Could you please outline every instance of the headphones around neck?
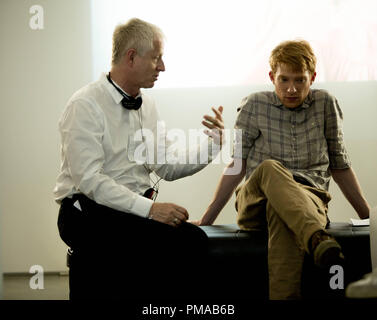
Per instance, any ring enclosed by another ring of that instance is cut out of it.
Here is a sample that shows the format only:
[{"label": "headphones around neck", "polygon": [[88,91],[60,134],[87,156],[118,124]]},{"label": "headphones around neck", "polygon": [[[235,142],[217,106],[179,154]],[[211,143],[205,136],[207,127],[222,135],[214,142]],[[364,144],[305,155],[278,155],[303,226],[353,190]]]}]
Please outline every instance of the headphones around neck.
[{"label": "headphones around neck", "polygon": [[[110,74],[111,73],[107,74],[107,79],[123,97],[121,103],[123,107],[129,110],[139,110],[142,104],[142,99],[141,97],[135,98],[126,94],[116,86],[112,80],[111,79]],[[153,181],[150,176],[149,176],[150,180],[153,184],[153,186],[144,192],[143,196],[153,200],[154,201],[156,200],[158,193],[159,186],[159,182],[162,178],[157,176],[158,180],[157,181]],[[144,164],[144,167],[148,174],[152,172],[153,172],[148,166]],[[139,111],[139,118],[141,131],[143,131],[142,120],[142,119]],[[144,137],[143,133],[142,132],[142,137]],[[143,141],[144,143],[144,138]],[[147,149],[146,150],[148,153]]]},{"label": "headphones around neck", "polygon": [[112,84],[115,88],[123,97],[123,99],[121,101],[122,106],[127,109],[130,110],[137,110],[141,107],[142,103],[142,98],[140,97],[135,98],[126,94],[116,86],[113,82],[110,77],[110,72],[107,76],[108,81]]}]

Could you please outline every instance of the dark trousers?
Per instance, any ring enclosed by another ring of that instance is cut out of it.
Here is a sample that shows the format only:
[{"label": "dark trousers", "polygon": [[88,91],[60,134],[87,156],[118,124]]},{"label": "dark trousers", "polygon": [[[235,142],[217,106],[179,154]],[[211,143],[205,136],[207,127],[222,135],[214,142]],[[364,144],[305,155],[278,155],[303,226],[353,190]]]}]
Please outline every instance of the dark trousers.
[{"label": "dark trousers", "polygon": [[[63,200],[59,211],[58,224],[59,232],[62,239],[73,251],[70,261],[70,299],[101,299],[105,298],[116,299],[158,299],[162,298],[177,299],[183,299],[189,297],[197,298],[204,294],[199,285],[200,280],[199,276],[204,270],[207,263],[207,236],[200,228],[188,223],[183,223],[177,228],[132,214],[118,211],[98,204],[83,195],[75,195],[73,199],[67,198]],[[81,211],[73,205],[77,199],[81,207]]]}]

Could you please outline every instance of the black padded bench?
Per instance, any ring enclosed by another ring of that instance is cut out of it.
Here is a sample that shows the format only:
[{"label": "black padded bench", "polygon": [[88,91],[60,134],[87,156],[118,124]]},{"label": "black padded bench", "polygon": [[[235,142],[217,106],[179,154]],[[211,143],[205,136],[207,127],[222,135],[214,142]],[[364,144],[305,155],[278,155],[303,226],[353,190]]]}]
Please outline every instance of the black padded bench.
[{"label": "black padded bench", "polygon": [[[262,299],[268,299],[267,239],[267,233],[259,231],[241,231],[236,224],[225,225],[201,226],[209,238],[209,251],[213,263],[208,271],[213,279],[209,285],[213,288],[211,293],[214,297],[242,299],[248,297]],[[330,289],[330,279],[338,273],[330,274],[328,270],[322,270],[313,265],[312,257],[306,256],[304,264],[302,284],[302,294],[304,299],[340,299],[344,298],[345,289],[349,283],[360,279],[365,274],[371,272],[370,240],[369,235],[369,227],[354,227],[347,223],[330,223],[327,230],[339,243],[342,247],[345,258],[343,269],[344,273],[344,289]]]},{"label": "black padded bench", "polygon": [[[208,298],[220,299],[224,301],[258,299],[268,299],[267,237],[266,232],[258,231],[241,231],[236,224],[223,225],[202,226],[209,239],[209,264],[198,261],[197,265],[203,275],[199,280],[201,290],[205,291]],[[360,279],[372,270],[371,263],[370,248],[369,227],[354,227],[346,223],[331,223],[327,230],[330,234],[334,236],[342,247],[345,256],[344,273],[344,289],[331,289],[329,284],[330,278],[335,275],[315,267],[312,260],[309,256],[305,257],[302,282],[302,294],[304,299],[343,299],[346,287],[349,283]],[[70,288],[76,282],[71,276],[73,271],[71,265],[70,272]],[[68,249],[67,262],[68,267],[73,253]],[[89,270],[83,270],[85,275]],[[94,282],[96,277],[92,277]]]}]

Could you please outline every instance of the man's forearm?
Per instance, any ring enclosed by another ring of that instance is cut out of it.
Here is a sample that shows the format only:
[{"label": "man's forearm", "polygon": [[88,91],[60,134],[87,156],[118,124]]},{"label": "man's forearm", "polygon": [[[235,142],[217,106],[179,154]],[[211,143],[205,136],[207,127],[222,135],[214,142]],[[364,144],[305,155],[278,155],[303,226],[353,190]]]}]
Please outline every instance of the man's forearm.
[{"label": "man's forearm", "polygon": [[[153,165],[152,167],[157,175],[167,181],[173,181],[185,177],[190,176],[202,170],[218,156],[222,147],[212,141],[209,137],[208,140],[203,140],[203,142],[195,148],[191,147],[186,149],[173,148],[169,147],[166,154],[162,153],[157,157],[161,157],[160,161],[162,160],[162,164]],[[179,154],[178,158],[176,158],[176,154]]]},{"label": "man's forearm", "polygon": [[[218,215],[223,208],[229,200],[237,186],[241,182],[245,175],[245,169],[246,165],[243,159],[241,163],[242,167],[240,170],[235,170],[235,162],[233,161],[225,170],[219,182],[212,201],[209,206],[200,220],[200,225],[211,225],[216,219]],[[237,172],[237,174],[233,173]]]},{"label": "man's forearm", "polygon": [[357,177],[354,172],[352,168],[346,169],[332,169],[331,172],[333,177],[335,181],[338,185],[346,198],[352,206],[356,211],[359,217],[362,219],[368,218],[369,216],[370,207],[367,201],[363,195],[362,190],[358,181]]}]

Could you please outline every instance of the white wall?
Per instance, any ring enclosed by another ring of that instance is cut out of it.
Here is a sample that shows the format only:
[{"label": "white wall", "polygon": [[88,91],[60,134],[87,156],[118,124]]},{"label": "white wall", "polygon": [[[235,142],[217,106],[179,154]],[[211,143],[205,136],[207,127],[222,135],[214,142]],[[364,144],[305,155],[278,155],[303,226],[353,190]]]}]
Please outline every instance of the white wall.
[{"label": "white wall", "polygon": [[[28,0],[19,1],[0,0],[1,77],[0,140],[1,159],[0,168],[0,240],[3,272],[27,272],[32,265],[39,264],[47,271],[65,270],[65,246],[59,238],[56,225],[58,206],[54,203],[52,193],[59,166],[59,138],[57,130],[57,123],[64,105],[73,92],[93,79],[91,71],[90,6],[89,0],[47,1],[36,1],[44,8],[45,28],[39,31],[29,29],[29,8],[37,2]],[[377,132],[373,129],[377,113],[375,106],[377,87],[376,82],[365,83],[323,84],[338,96],[345,115],[345,133],[349,151],[367,198],[375,206],[376,200],[375,158],[377,154]],[[210,106],[222,104],[225,108],[224,115],[227,127],[232,128],[236,114],[235,110],[243,97],[254,91],[265,89],[266,85],[253,87],[180,89],[153,89],[149,91],[155,98],[162,116],[170,128],[200,128],[201,116],[210,111]],[[174,182],[162,183],[158,200],[174,202],[188,208],[192,219],[199,218],[210,201],[224,165],[212,165],[194,176]],[[335,188],[330,216],[336,221],[345,220],[356,215]],[[231,201],[215,223],[235,223],[233,201]]]},{"label": "white wall", "polygon": [[[372,82],[320,83],[313,84],[313,88],[322,88],[328,90],[337,97],[344,114],[344,129],[347,148],[351,158],[353,168],[357,174],[365,195],[372,206],[377,206],[377,195],[375,191],[377,187],[377,130],[375,124],[377,117],[377,110],[375,103],[377,96],[377,81]],[[201,117],[210,111],[211,106],[224,105],[224,117],[227,128],[233,128],[236,116],[236,110],[242,98],[253,92],[273,89],[272,85],[256,85],[247,87],[230,87],[183,89],[157,89],[149,90],[155,99],[160,111],[161,117],[165,119],[169,128],[200,128]],[[187,208],[193,219],[199,218],[207,207],[212,197],[223,169],[225,165],[215,164],[209,166],[194,176],[173,182],[163,182],[158,200],[175,202]],[[331,221],[347,221],[351,218],[358,218],[351,206],[347,202],[336,184],[332,181],[330,185],[330,192],[333,198],[330,204],[329,216]],[[214,223],[235,223],[234,195]]]},{"label": "white wall", "polygon": [[[3,272],[28,272],[31,265],[39,264],[47,271],[51,271],[64,269],[66,247],[58,237],[56,223],[58,206],[54,203],[52,192],[59,166],[59,153],[57,122],[64,105],[73,92],[91,80],[90,0],[49,1],[45,0],[29,1],[0,0],[1,73],[0,144],[1,155],[0,174],[1,247]],[[29,26],[30,13],[29,8],[37,3],[44,8],[44,30],[32,30]]]}]

